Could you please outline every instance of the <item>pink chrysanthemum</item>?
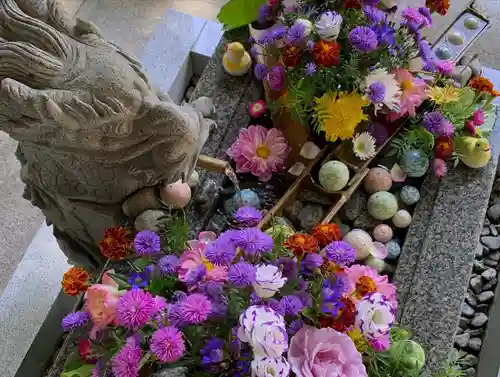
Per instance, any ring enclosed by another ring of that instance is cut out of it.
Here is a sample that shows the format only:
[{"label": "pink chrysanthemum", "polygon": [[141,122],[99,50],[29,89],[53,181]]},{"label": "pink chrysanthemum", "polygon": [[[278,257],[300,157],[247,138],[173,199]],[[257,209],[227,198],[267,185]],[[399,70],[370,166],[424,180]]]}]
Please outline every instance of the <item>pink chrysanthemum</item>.
[{"label": "pink chrysanthemum", "polygon": [[157,308],[157,304],[151,294],[140,289],[133,289],[128,291],[121,297],[117,306],[117,319],[119,324],[130,329],[136,329],[144,325],[156,314]]},{"label": "pink chrysanthemum", "polygon": [[289,146],[282,132],[274,128],[269,130],[259,125],[255,126],[253,125],[245,129],[240,130],[239,137],[230,148],[227,153],[231,158],[235,160],[237,172],[251,173],[262,181],[268,181],[271,177],[273,173],[278,171],[282,168],[289,151]]},{"label": "pink chrysanthemum", "polygon": [[111,360],[112,371],[116,377],[138,377],[139,369],[139,364],[142,356],[142,352],[139,339],[133,336],[128,338],[125,345]]},{"label": "pink chrysanthemum", "polygon": [[167,363],[173,363],[182,357],[185,351],[185,343],[181,332],[174,327],[169,326],[157,330],[152,336],[150,342],[150,351],[161,361]]},{"label": "pink chrysanthemum", "polygon": [[455,67],[455,63],[451,60],[436,60],[435,63],[437,71],[442,74],[447,76],[450,75]]},{"label": "pink chrysanthemum", "polygon": [[202,322],[207,319],[212,310],[212,304],[205,295],[197,293],[188,296],[178,304],[178,308],[179,314],[183,321],[187,323],[196,324]]},{"label": "pink chrysanthemum", "polygon": [[440,125],[438,130],[438,134],[441,136],[447,137],[451,137],[454,133],[455,132],[455,128],[453,124],[449,121],[448,120],[444,120]]},{"label": "pink chrysanthemum", "polygon": [[414,117],[417,109],[427,97],[426,91],[427,85],[423,79],[415,78],[408,70],[401,68],[394,70],[394,75],[401,88],[401,94],[399,106],[400,110],[397,114],[402,115],[407,114]]},{"label": "pink chrysanthemum", "polygon": [[436,159],[433,160],[433,168],[434,174],[437,178],[441,179],[442,178],[446,175],[447,169],[446,163],[444,160],[436,158]]}]

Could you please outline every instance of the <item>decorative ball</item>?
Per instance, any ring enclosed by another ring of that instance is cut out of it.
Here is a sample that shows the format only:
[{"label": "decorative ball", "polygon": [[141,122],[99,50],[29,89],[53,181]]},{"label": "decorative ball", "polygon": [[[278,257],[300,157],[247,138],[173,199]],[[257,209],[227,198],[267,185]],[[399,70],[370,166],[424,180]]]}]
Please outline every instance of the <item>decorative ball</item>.
[{"label": "decorative ball", "polygon": [[199,173],[195,170],[194,169],[191,173],[189,178],[187,182],[190,187],[191,188],[195,188],[199,183]]},{"label": "decorative ball", "polygon": [[394,195],[388,192],[384,191],[380,191],[373,194],[369,197],[367,204],[367,208],[370,215],[374,218],[378,220],[386,220],[394,216],[398,208],[397,200]]},{"label": "decorative ball", "polygon": [[237,192],[229,199],[224,203],[224,207],[226,211],[231,215],[235,213],[238,208],[243,207],[253,207],[260,210],[260,199],[257,193],[250,189],[244,189]]},{"label": "decorative ball", "polygon": [[396,241],[392,240],[385,244],[385,245],[388,251],[388,254],[387,259],[390,260],[394,260],[398,258],[401,253],[401,248],[399,244]]},{"label": "decorative ball", "polygon": [[392,180],[390,172],[383,168],[379,167],[375,167],[370,169],[370,170],[364,179],[364,187],[366,191],[370,193],[374,193],[380,191],[387,191],[391,188],[392,184]]},{"label": "decorative ball", "polygon": [[411,222],[412,218],[409,212],[403,209],[397,211],[392,218],[392,221],[397,228],[405,228],[409,226]]},{"label": "decorative ball", "polygon": [[365,261],[365,263],[366,265],[373,268],[374,269],[380,274],[381,273],[385,270],[386,266],[386,263],[382,260],[378,258],[371,256]]},{"label": "decorative ball", "polygon": [[371,237],[368,233],[361,229],[354,229],[346,234],[343,238],[343,240],[349,243],[356,251],[356,260],[363,260],[367,258],[371,254],[373,246],[373,242]]},{"label": "decorative ball", "polygon": [[464,21],[464,25],[467,29],[472,30],[476,30],[479,26],[479,21],[477,18],[470,16],[468,17],[466,17]]},{"label": "decorative ball", "polygon": [[347,185],[349,178],[349,171],[346,165],[339,161],[329,161],[320,168],[318,177],[320,185],[330,192],[334,192],[338,191],[342,189]]},{"label": "decorative ball", "polygon": [[165,185],[161,188],[160,195],[163,202],[170,206],[174,208],[184,208],[189,202],[191,198],[191,190],[188,183],[182,182],[182,180],[179,180],[173,183]]},{"label": "decorative ball", "polygon": [[409,177],[417,178],[423,176],[426,172],[429,166],[429,159],[419,150],[414,149],[406,151],[401,157],[400,162],[401,169],[406,172]]},{"label": "decorative ball", "polygon": [[373,242],[373,247],[371,252],[371,256],[372,256],[379,259],[384,259],[387,257],[388,253],[387,247],[382,243],[380,242]]},{"label": "decorative ball", "polygon": [[373,231],[373,235],[375,240],[383,243],[387,242],[391,240],[393,236],[393,232],[392,228],[388,225],[384,224],[380,224],[375,227]]},{"label": "decorative ball", "polygon": [[412,186],[404,186],[401,191],[400,196],[401,199],[404,204],[408,205],[412,205],[416,204],[419,200],[420,199],[420,195],[419,191],[416,187]]}]

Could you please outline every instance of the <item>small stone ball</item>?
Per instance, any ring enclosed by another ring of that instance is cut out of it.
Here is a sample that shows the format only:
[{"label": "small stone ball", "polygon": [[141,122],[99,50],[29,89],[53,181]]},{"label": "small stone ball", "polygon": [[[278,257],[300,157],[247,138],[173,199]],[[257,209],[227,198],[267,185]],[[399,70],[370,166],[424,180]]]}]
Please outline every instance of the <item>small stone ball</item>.
[{"label": "small stone ball", "polygon": [[367,258],[371,253],[373,246],[373,242],[371,237],[368,233],[361,229],[353,229],[343,237],[343,240],[349,243],[356,251],[356,260],[363,260]]},{"label": "small stone ball", "polygon": [[229,199],[224,203],[224,207],[227,212],[232,215],[241,207],[253,207],[260,210],[260,199],[257,193],[250,189],[244,189],[237,192]]},{"label": "small stone ball", "polygon": [[372,256],[379,259],[384,259],[387,257],[388,253],[387,247],[382,243],[377,241],[373,242],[373,247],[371,253]]},{"label": "small stone ball", "polygon": [[160,195],[163,202],[170,206],[174,208],[184,208],[189,202],[191,198],[191,189],[187,183],[186,183],[179,180],[173,183],[165,185],[161,188]]},{"label": "small stone ball", "polygon": [[426,172],[429,166],[429,159],[420,150],[412,149],[407,151],[403,153],[399,162],[400,162],[401,169],[407,173],[408,177],[415,178],[422,177]]},{"label": "small stone ball", "polygon": [[339,191],[344,188],[347,184],[349,180],[349,171],[346,165],[339,161],[329,161],[323,165],[320,169],[318,174],[318,178],[320,185],[328,191],[333,192]]},{"label": "small stone ball", "polygon": [[199,175],[199,173],[195,170],[194,169],[191,173],[189,178],[187,182],[191,189],[192,189],[198,186],[200,180]]},{"label": "small stone ball", "polygon": [[383,168],[379,167],[375,167],[370,169],[363,182],[365,190],[369,193],[374,193],[380,191],[389,191],[392,185],[392,180],[390,172]]},{"label": "small stone ball", "polygon": [[407,185],[408,186],[404,186],[401,190],[400,197],[403,203],[407,205],[413,205],[417,203],[420,199],[420,195],[419,191],[416,187]]},{"label": "small stone ball", "polygon": [[405,228],[409,226],[411,222],[412,218],[409,212],[403,209],[397,211],[392,218],[392,221],[394,225],[398,228]]},{"label": "small stone ball", "polygon": [[388,254],[387,259],[390,260],[394,260],[398,258],[401,253],[401,248],[397,241],[392,240],[385,244],[388,250]]},{"label": "small stone ball", "polygon": [[379,242],[385,243],[391,240],[393,236],[393,232],[392,228],[388,225],[384,224],[380,224],[375,227],[373,231],[373,235],[375,240]]},{"label": "small stone ball", "polygon": [[384,191],[380,191],[371,195],[368,200],[367,204],[367,208],[370,215],[374,218],[378,220],[386,220],[394,216],[398,208],[397,200],[394,195],[388,192]]},{"label": "small stone ball", "polygon": [[366,259],[365,264],[370,267],[371,267],[376,270],[379,274],[383,272],[386,268],[386,263],[382,260],[371,256]]}]

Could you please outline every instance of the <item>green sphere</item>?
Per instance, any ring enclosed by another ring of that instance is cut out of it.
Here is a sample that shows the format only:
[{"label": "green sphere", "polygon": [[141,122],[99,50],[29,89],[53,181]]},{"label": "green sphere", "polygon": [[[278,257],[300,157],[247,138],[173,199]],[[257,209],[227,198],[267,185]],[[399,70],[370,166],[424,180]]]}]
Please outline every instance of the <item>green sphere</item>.
[{"label": "green sphere", "polygon": [[367,205],[368,211],[370,215],[374,218],[378,220],[385,220],[389,219],[394,216],[398,209],[397,199],[394,195],[388,192],[384,191],[380,191],[371,195],[368,200]]},{"label": "green sphere", "polygon": [[320,169],[318,174],[318,178],[320,185],[328,191],[333,192],[339,191],[344,188],[347,184],[349,180],[349,171],[346,165],[339,161],[329,161],[323,165]]},{"label": "green sphere", "polygon": [[429,159],[419,150],[414,149],[412,150],[408,150],[401,156],[400,163],[401,168],[406,172],[409,177],[417,178],[423,176],[426,172],[429,166]]}]

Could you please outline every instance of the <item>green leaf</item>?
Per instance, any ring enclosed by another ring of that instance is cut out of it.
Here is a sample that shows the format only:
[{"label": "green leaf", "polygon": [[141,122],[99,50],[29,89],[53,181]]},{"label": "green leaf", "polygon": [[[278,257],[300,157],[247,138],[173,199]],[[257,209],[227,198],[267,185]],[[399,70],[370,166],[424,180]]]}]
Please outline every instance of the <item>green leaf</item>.
[{"label": "green leaf", "polygon": [[220,23],[224,25],[226,29],[230,30],[249,24],[258,18],[258,11],[261,6],[266,3],[266,0],[229,0],[220,10],[217,19]]},{"label": "green leaf", "polygon": [[75,370],[79,368],[83,365],[85,364],[79,354],[75,349],[74,351],[70,353],[64,364],[64,371],[73,370]]},{"label": "green leaf", "polygon": [[128,282],[128,277],[122,274],[112,273],[108,273],[108,276],[112,278],[119,286],[119,290],[127,289],[131,288],[131,286]]},{"label": "green leaf", "polygon": [[95,365],[91,364],[87,364],[83,365],[77,369],[71,371],[63,372],[60,377],[89,377],[92,375],[92,371],[95,367]]},{"label": "green leaf", "polygon": [[177,289],[175,288],[177,281],[176,276],[167,276],[162,278],[155,278],[150,281],[147,288],[147,289],[151,294],[163,296],[169,299],[173,293]]}]

